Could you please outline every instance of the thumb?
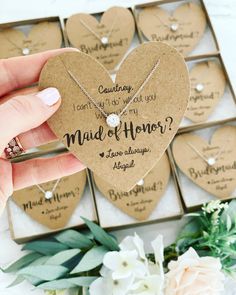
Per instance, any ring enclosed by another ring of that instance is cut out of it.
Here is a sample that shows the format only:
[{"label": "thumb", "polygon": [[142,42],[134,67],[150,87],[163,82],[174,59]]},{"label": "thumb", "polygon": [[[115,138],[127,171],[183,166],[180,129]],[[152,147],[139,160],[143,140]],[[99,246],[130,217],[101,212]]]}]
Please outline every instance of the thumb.
[{"label": "thumb", "polygon": [[0,105],[0,150],[4,148],[11,139],[20,134],[29,130],[37,127],[47,120],[59,107],[61,102],[60,95],[59,91],[55,88],[47,88],[35,94],[26,95],[18,96],[12,98],[6,102]]}]

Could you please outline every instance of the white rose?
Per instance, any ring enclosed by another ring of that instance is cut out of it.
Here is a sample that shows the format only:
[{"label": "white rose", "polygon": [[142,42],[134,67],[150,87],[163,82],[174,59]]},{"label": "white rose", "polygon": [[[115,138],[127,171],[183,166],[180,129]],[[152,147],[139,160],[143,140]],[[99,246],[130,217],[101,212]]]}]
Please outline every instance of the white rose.
[{"label": "white rose", "polygon": [[186,253],[179,257],[177,261],[171,261],[168,266],[169,272],[166,274],[167,282],[165,293],[165,295],[219,295],[224,289],[224,283],[225,277],[221,270],[222,266],[220,261],[218,258],[210,257],[199,257],[196,251],[191,247]]}]

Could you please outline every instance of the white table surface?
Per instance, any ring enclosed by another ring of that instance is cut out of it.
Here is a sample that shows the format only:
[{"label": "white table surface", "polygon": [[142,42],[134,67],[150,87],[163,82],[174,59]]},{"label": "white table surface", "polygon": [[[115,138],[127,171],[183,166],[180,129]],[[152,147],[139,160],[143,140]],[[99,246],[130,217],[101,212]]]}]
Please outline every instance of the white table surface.
[{"label": "white table surface", "polygon": [[[58,15],[65,17],[77,12],[92,12],[104,10],[113,5],[129,6],[146,1],[142,0],[68,0],[42,0],[38,1],[26,0],[0,0],[0,23],[8,22],[12,21]],[[205,0],[206,4],[214,26],[220,46],[222,55],[231,79],[234,89],[236,89],[236,34],[235,30],[236,26],[236,0]],[[164,234],[166,244],[170,243],[175,237],[176,233],[181,226],[181,222],[170,222],[134,228],[126,230],[117,231],[116,233],[119,239],[121,239],[128,234],[132,234],[136,231],[145,241],[149,241],[153,239],[158,232]],[[6,265],[12,261],[18,258],[23,254],[20,251],[21,247],[13,242],[10,237],[9,229],[6,212],[0,218],[0,266]],[[38,290],[33,290],[32,286],[25,283],[10,289],[5,289],[14,277],[0,273],[0,295],[19,295],[21,294],[28,295],[32,294],[39,295],[44,293]],[[227,291],[222,294],[227,295],[236,295],[236,286],[229,281]]]}]

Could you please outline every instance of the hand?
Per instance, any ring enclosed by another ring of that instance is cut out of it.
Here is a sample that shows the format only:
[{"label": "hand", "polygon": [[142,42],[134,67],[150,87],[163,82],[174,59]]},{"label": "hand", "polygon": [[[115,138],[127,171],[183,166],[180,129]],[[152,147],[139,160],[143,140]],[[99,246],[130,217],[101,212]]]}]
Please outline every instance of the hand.
[{"label": "hand", "polygon": [[50,129],[45,121],[59,108],[61,101],[60,94],[56,88],[48,88],[38,93],[38,87],[22,89],[23,88],[37,82],[42,68],[49,58],[70,49],[60,49],[46,52],[26,57],[18,57],[4,60],[0,60],[0,156],[0,195],[0,216],[6,204],[8,197],[12,195],[13,191],[37,184],[49,181],[75,173],[85,168],[83,164],[71,154],[67,154],[47,159],[34,159],[19,163],[14,164],[5,159],[3,152],[5,148],[12,138],[18,137],[24,149],[27,149],[47,143],[56,139],[56,137]]}]

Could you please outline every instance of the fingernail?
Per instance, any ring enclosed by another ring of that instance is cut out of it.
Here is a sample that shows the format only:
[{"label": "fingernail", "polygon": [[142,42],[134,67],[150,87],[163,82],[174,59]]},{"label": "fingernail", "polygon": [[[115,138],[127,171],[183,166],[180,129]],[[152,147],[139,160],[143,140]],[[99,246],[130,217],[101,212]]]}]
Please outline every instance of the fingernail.
[{"label": "fingernail", "polygon": [[60,98],[61,97],[59,92],[56,88],[50,87],[49,87],[37,93],[37,96],[41,99],[44,104],[48,106],[52,106],[57,103]]}]

